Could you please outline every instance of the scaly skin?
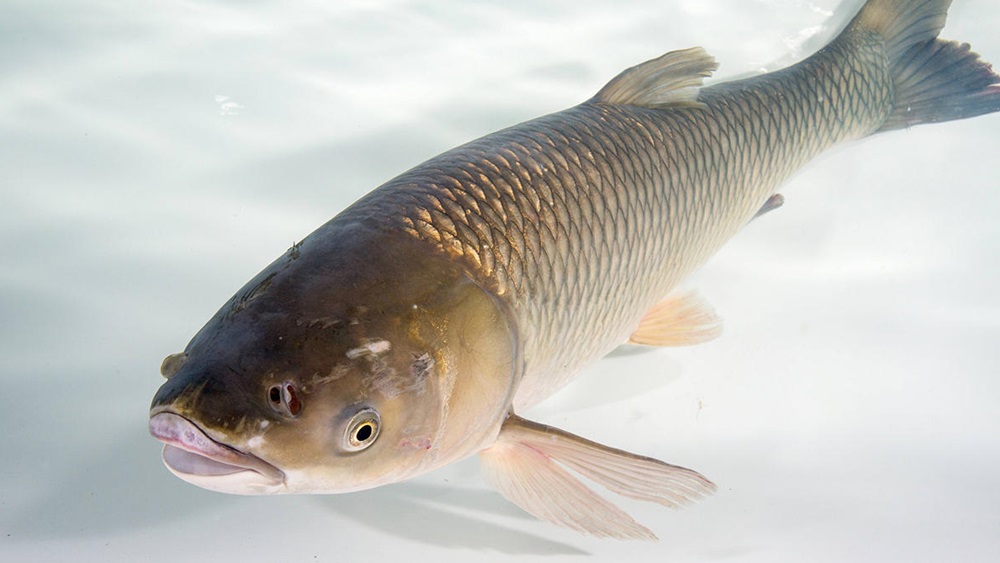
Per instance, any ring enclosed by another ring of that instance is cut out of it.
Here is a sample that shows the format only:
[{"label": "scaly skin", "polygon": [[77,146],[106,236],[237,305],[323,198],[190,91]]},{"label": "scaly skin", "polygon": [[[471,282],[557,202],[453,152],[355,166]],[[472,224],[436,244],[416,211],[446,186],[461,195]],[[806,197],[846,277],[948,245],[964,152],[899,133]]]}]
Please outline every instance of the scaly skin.
[{"label": "scaly skin", "polygon": [[346,220],[359,215],[427,243],[430,250],[463,261],[477,279],[511,307],[526,364],[514,406],[518,410],[535,404],[569,381],[579,369],[625,341],[645,312],[737,232],[791,173],[828,146],[875,132],[892,109],[892,85],[880,36],[861,30],[846,33],[818,54],[788,69],[702,89],[698,98],[704,107],[651,108],[605,103],[596,98],[572,108],[511,127],[446,152],[383,185],[340,215]]}]

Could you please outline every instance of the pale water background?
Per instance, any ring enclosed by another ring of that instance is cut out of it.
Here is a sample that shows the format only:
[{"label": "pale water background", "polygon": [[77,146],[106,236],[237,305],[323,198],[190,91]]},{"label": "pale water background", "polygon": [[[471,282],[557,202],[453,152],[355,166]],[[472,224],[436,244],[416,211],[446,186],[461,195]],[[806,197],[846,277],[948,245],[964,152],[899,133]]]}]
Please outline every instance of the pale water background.
[{"label": "pale water background", "polygon": [[[245,498],[206,492],[176,479],[161,466],[158,444],[146,434],[146,412],[164,355],[177,351],[232,293],[276,256],[369,189],[427,158],[475,136],[583,101],[621,69],[669,50],[702,44],[722,62],[721,77],[754,72],[811,51],[860,4],[830,0],[314,1],[197,2],[4,0],[0,15],[0,398],[0,561],[438,561],[505,558],[689,561],[1000,561],[1000,232],[1000,115],[900,132],[839,148],[807,168],[785,190],[787,206],[749,227],[687,285],[700,289],[726,319],[725,335],[706,346],[609,357],[529,416],[606,443],[695,468],[719,483],[719,494],[683,512],[626,500],[620,503],[662,538],[657,545],[592,540],[533,520],[483,486],[474,459],[406,484],[342,496]],[[957,0],[943,36],[968,42],[1000,64],[1000,13],[994,0]]]}]

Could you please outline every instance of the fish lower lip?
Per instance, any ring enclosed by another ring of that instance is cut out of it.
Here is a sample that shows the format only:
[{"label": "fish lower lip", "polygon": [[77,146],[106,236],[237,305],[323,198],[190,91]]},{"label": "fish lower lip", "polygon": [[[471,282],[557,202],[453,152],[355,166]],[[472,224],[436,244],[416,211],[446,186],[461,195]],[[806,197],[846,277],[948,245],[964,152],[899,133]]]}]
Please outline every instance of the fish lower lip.
[{"label": "fish lower lip", "polygon": [[162,412],[150,417],[149,430],[151,435],[165,444],[163,451],[163,459],[168,468],[179,474],[201,477],[219,477],[247,471],[257,473],[269,480],[280,482],[283,478],[282,472],[275,467],[257,457],[213,440],[195,424],[186,418],[170,412]]},{"label": "fish lower lip", "polygon": [[174,470],[185,474],[202,476],[206,477],[228,475],[249,470],[246,468],[215,460],[200,453],[191,452],[182,448],[169,444],[165,444],[162,453],[162,457],[167,466]]}]

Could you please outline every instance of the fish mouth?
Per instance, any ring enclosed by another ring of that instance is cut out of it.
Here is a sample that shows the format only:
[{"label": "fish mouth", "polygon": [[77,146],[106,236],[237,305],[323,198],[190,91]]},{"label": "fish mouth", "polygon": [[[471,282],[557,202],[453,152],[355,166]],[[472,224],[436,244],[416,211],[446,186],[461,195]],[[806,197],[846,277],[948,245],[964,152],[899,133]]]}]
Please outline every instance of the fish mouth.
[{"label": "fish mouth", "polygon": [[179,478],[206,489],[237,494],[264,494],[276,492],[284,484],[284,475],[282,471],[258,457],[212,439],[194,422],[173,412],[160,412],[150,417],[149,430],[153,437],[164,443],[162,458],[167,468]]}]

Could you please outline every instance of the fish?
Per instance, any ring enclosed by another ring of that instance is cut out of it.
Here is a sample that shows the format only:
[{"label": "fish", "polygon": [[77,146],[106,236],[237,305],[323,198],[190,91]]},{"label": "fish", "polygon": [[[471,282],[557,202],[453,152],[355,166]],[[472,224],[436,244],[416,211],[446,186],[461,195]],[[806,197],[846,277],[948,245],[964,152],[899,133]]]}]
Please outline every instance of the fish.
[{"label": "fish", "polygon": [[236,494],[335,493],[364,490],[409,479],[477,454],[487,482],[503,496],[541,520],[598,537],[651,540],[657,536],[600,492],[679,508],[710,495],[717,487],[697,471],[612,447],[518,416],[573,380],[583,368],[624,343],[654,347],[698,344],[718,337],[722,321],[696,292],[680,292],[677,285],[749,222],[781,206],[779,188],[791,174],[821,152],[840,143],[923,124],[974,117],[1000,110],[1000,76],[968,45],[939,38],[951,2],[940,0],[868,0],[827,45],[799,62],[777,71],[705,85],[718,63],[701,47],[673,51],[623,71],[582,104],[486,135],[428,160],[371,191],[277,258],[226,302],[181,351],[161,362],[162,382],[150,405],[149,432],[163,444],[162,459],[171,473],[201,488]]}]

